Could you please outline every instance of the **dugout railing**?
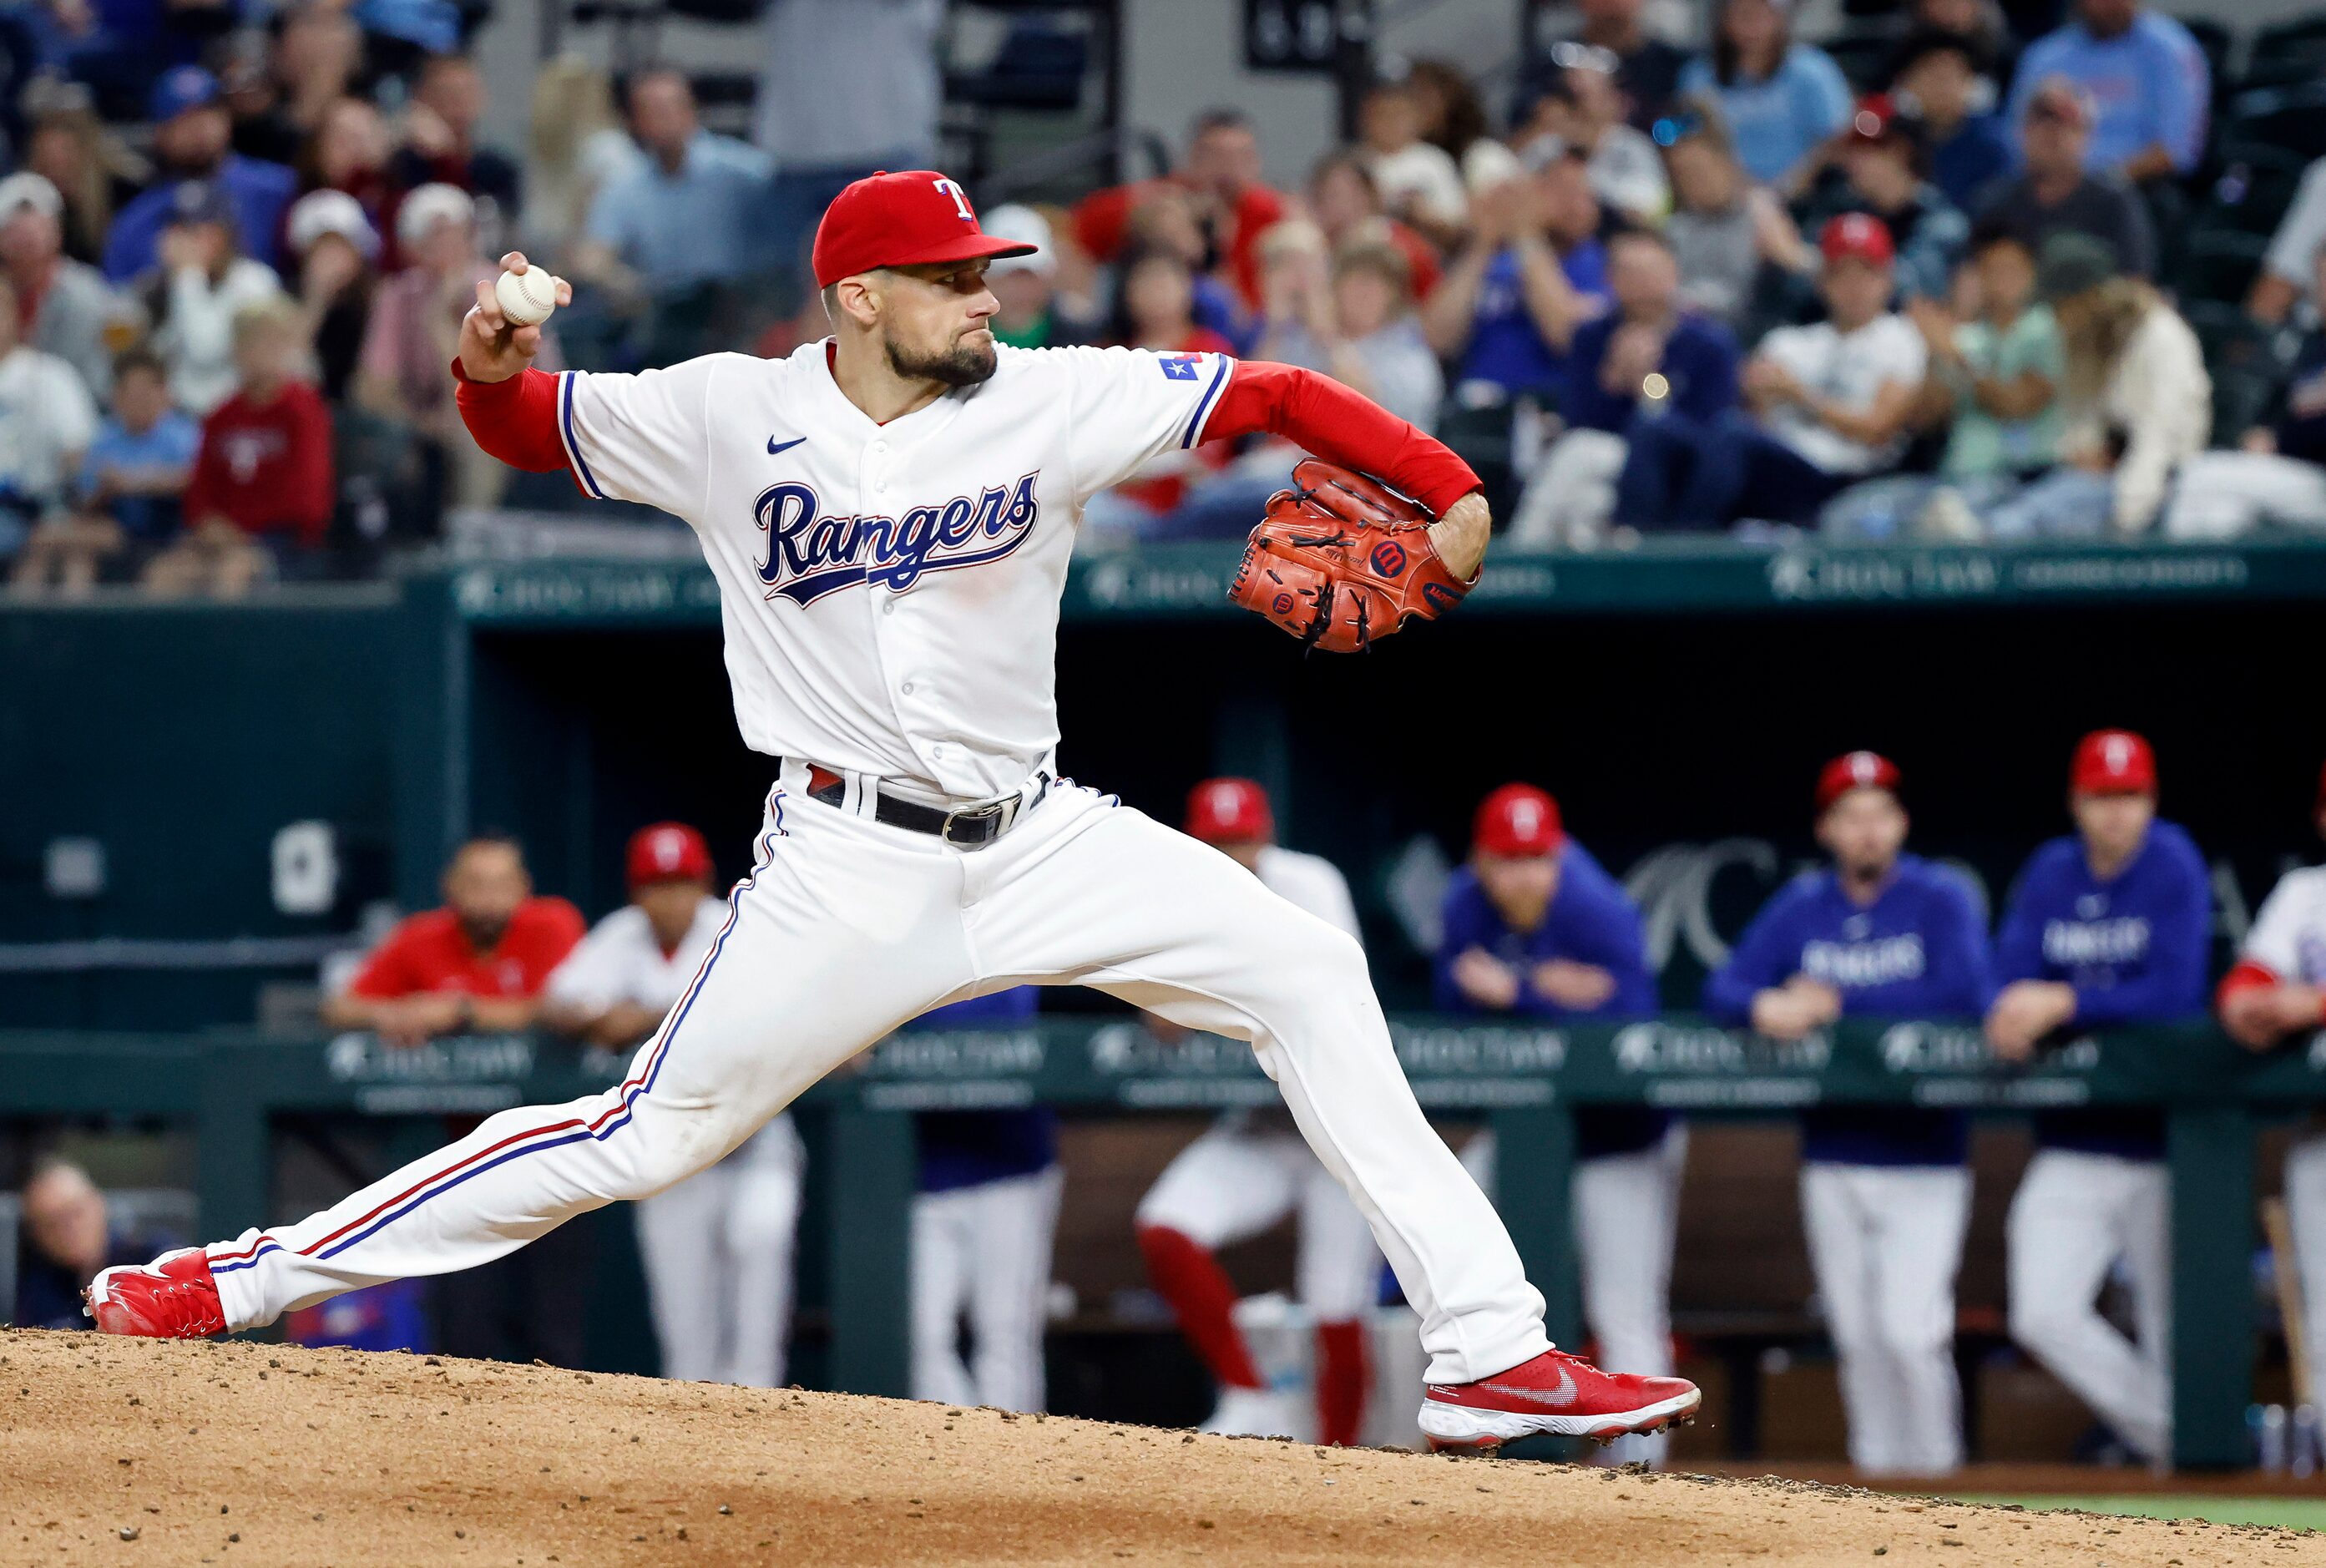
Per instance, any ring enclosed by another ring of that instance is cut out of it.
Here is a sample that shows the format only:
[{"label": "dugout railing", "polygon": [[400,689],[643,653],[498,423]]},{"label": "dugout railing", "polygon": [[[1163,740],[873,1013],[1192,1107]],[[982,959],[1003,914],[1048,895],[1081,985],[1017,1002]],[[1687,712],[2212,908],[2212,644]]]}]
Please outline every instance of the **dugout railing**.
[{"label": "dugout railing", "polygon": [[[1814,1105],[1920,1106],[1998,1115],[2080,1106],[2154,1106],[2165,1110],[2173,1182],[2175,1459],[2183,1468],[2238,1468],[2248,1461],[2246,1424],[2259,1339],[2249,1269],[2256,1241],[2256,1127],[2326,1102],[2326,1033],[2265,1056],[2245,1052],[2204,1023],[2076,1037],[2017,1069],[1993,1060],[1975,1027],[1940,1022],[1851,1023],[1787,1044],[1680,1017],[1621,1025],[1504,1028],[1408,1016],[1392,1023],[1404,1069],[1432,1114],[1484,1118],[1501,1137],[1497,1200],[1563,1341],[1579,1339],[1568,1198],[1576,1107],[1651,1104],[1697,1117],[1779,1117]],[[1276,1092],[1243,1046],[1206,1035],[1167,1048],[1129,1019],[1048,1019],[1019,1029],[901,1033],[809,1093],[801,1114],[823,1118],[830,1383],[858,1393],[907,1392],[908,1209],[914,1190],[912,1112],[1046,1104],[1084,1114],[1185,1112],[1274,1104]],[[267,1211],[276,1117],[319,1112],[390,1117],[485,1112],[595,1093],[619,1076],[627,1059],[524,1037],[456,1038],[398,1050],[359,1033],[296,1041],[220,1032],[189,1037],[0,1032],[0,1116],[152,1117],[190,1122],[197,1132],[200,1230],[214,1237],[288,1217]]]}]

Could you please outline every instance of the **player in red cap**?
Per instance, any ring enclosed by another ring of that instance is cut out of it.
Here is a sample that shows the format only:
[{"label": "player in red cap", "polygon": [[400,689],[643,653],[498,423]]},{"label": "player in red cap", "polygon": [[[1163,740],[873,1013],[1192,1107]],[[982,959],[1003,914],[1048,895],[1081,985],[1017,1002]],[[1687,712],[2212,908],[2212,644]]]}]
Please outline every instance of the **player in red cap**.
[{"label": "player in red cap", "polygon": [[[1477,1450],[1546,1432],[1610,1438],[1690,1417],[1700,1397],[1689,1384],[1607,1373],[1549,1344],[1538,1293],[1499,1217],[1430,1127],[1402,1074],[1359,946],[1189,838],[1056,775],[1056,633],[1077,523],[1093,497],[1198,443],[1262,433],[1288,438],[1323,463],[1255,534],[1242,602],[1333,647],[1351,647],[1456,604],[1482,565],[1492,522],[1476,474],[1446,446],[1322,374],[1204,353],[998,347],[984,268],[1021,244],[983,233],[966,190],[943,173],[920,169],[860,179],[833,199],[817,231],[813,266],[834,333],[777,360],[720,353],[636,375],[536,371],[540,324],[514,324],[488,281],[461,328],[457,404],[480,449],[524,469],[567,469],[587,494],[656,507],[694,528],[719,590],[738,728],[771,770],[755,873],[736,886],[714,947],[620,1084],[581,1105],[505,1111],[465,1139],[316,1214],[93,1281],[92,1313],[106,1330],[152,1336],[242,1330],[373,1280],[449,1272],[491,1261],[587,1209],[660,1191],[739,1145],[809,1086],[916,1014],[1021,983],[1092,985],[1191,1027],[1249,1041],[1320,1157],[1364,1214],[1419,1316],[1429,1362],[1419,1423],[1435,1445]],[[1350,525],[1304,543],[1293,518],[1314,514]],[[1378,540],[1360,556],[1334,555],[1343,536]]]},{"label": "player in red cap", "polygon": [[[637,1237],[665,1377],[772,1387],[783,1383],[793,1282],[793,1256],[805,1163],[804,1147],[788,1114],[777,1117],[720,1163],[636,1204]],[[715,941],[726,913],[724,901],[712,894],[715,869],[704,836],[690,825],[663,821],[637,830],[624,856],[630,901],[600,919],[550,977],[544,1021],[600,1050],[626,1053],[660,1026]]]},{"label": "player in red cap", "polygon": [[[1810,1261],[1838,1363],[1851,1463],[1871,1475],[1936,1475],[1962,1463],[1960,1392],[1954,1360],[1955,1284],[1970,1211],[1966,1122],[1958,1113],[1887,1109],[1816,1109],[1802,1115],[1801,1204]],[[1707,1011],[1776,1040],[1797,1041],[1845,1017],[1976,1020],[1990,994],[1986,932],[1971,889],[1958,873],[1903,852],[1909,825],[1897,766],[1881,754],[1859,750],[1832,760],[1815,782],[1816,833],[1832,864],[1798,875],[1770,900],[1706,985]]]},{"label": "player in red cap", "polygon": [[[1229,1114],[1180,1153],[1140,1200],[1135,1223],[1153,1286],[1164,1296],[1219,1387],[1217,1405],[1203,1429],[1225,1434],[1291,1437],[1344,1446],[1360,1442],[1370,1377],[1365,1318],[1376,1300],[1382,1257],[1362,1215],[1280,1110]],[[1254,873],[1265,887],[1363,941],[1347,882],[1329,860],[1281,847],[1266,790],[1249,778],[1216,778],[1196,784],[1187,798],[1185,829]],[[1299,1218],[1295,1293],[1315,1331],[1313,1410],[1272,1387],[1236,1318],[1237,1291],[1217,1259],[1217,1249],[1266,1230],[1293,1214]],[[1186,1032],[1150,1014],[1148,1028],[1160,1039],[1174,1040]]]},{"label": "player in red cap", "polygon": [[[1659,1004],[1639,910],[1622,886],[1567,832],[1555,798],[1531,784],[1511,782],[1486,795],[1475,815],[1470,861],[1451,877],[1441,905],[1441,932],[1434,965],[1434,1005],[1443,1013],[1557,1020],[1652,1017]],[[1572,1208],[1586,1319],[1602,1364],[1623,1372],[1663,1377],[1674,1371],[1668,1302],[1687,1138],[1667,1113],[1609,1108],[1578,1113]],[[1474,1135],[1463,1151],[1464,1162],[1491,1193],[1499,1152],[1491,1131]],[[1667,1443],[1658,1435],[1622,1440],[1610,1455],[1618,1462],[1661,1463]]]},{"label": "player in red cap", "polygon": [[[2233,968],[2218,987],[2217,1004],[2224,1027],[2239,1042],[2256,1052],[2309,1039],[2326,1025],[2326,865],[2291,869],[2282,876],[2260,908]],[[2286,1151],[2284,1186],[2302,1283],[2308,1344],[2326,1349],[2326,1137],[2312,1123]],[[2310,1361],[2310,1387],[2296,1392],[2314,1405],[2326,1405],[2326,1367],[2315,1354]],[[2312,827],[2326,836],[2326,771],[2321,773],[2312,807]]]},{"label": "player in red cap", "polygon": [[[2196,1017],[2204,1012],[2211,919],[2210,882],[2200,853],[2182,828],[2157,818],[2158,766],[2148,741],[2126,729],[2092,732],[2074,749],[2068,796],[2077,831],[2040,846],[2021,871],[1995,941],[1998,993],[1986,1022],[1989,1045],[2004,1060],[2021,1061],[2059,1031]],[[2171,1462],[2169,1179],[2159,1110],[2042,1112],[2034,1119],[2036,1145],[2006,1223],[2012,1336],[2092,1408],[2131,1451],[2159,1467]],[[2136,1339],[2128,1339],[2096,1307],[2100,1293],[2119,1258],[2131,1283]]]}]

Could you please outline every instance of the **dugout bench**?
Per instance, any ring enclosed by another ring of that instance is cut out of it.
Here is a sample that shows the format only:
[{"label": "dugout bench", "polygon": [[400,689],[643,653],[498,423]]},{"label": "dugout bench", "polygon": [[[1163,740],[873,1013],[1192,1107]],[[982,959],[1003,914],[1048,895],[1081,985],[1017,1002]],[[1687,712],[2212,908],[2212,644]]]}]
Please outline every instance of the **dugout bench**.
[{"label": "dugout bench", "polygon": [[[1976,1029],[1954,1023],[1854,1022],[1787,1044],[1688,1019],[1563,1028],[1496,1027],[1406,1017],[1391,1022],[1399,1055],[1420,1100],[1432,1114],[1482,1116],[1502,1139],[1497,1201],[1563,1343],[1580,1339],[1568,1199],[1576,1106],[1650,1104],[1689,1116],[1773,1117],[1820,1104],[1904,1105],[2003,1115],[2080,1106],[2161,1106],[2167,1111],[2173,1191],[2175,1452],[2183,1469],[2243,1467],[2256,1332],[2249,1272],[2256,1235],[2255,1151],[2256,1122],[2326,1103],[2326,1033],[2263,1058],[2241,1050],[2207,1024],[2078,1037],[2016,1070],[1994,1062]],[[823,1118],[831,1384],[858,1393],[903,1395],[908,1386],[907,1212],[914,1189],[911,1113],[1046,1105],[1083,1112],[1186,1112],[1274,1105],[1277,1094],[1244,1046],[1207,1035],[1164,1048],[1130,1019],[1051,1019],[1014,1030],[912,1031],[884,1041],[859,1070],[825,1080],[799,1103],[802,1115]],[[628,1059],[522,1037],[456,1038],[403,1051],[360,1034],[295,1042],[226,1032],[182,1037],[0,1033],[0,1116],[133,1116],[191,1120],[198,1131],[201,1233],[218,1238],[267,1220],[274,1115],[321,1111],[388,1116],[487,1112],[591,1094],[618,1078]]]}]

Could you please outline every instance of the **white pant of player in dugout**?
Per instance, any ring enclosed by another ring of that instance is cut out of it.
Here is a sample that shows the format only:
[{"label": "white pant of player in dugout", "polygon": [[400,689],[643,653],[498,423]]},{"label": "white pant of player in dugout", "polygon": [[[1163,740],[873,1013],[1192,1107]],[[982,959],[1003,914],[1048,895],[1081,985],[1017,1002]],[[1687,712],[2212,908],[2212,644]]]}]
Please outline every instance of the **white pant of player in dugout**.
[{"label": "white pant of player in dugout", "polygon": [[504,1111],[457,1143],[306,1219],[212,1249],[209,1258],[228,1328],[260,1326],[292,1308],[387,1278],[438,1274],[486,1263],[591,1208],[653,1194],[721,1158],[818,1079],[904,1022],[940,1004],[1023,983],[1083,984],[1182,1024],[1250,1041],[1311,1146],[1358,1203],[1417,1311],[1433,1385],[1486,1379],[1543,1353],[1542,1305],[1493,1209],[1424,1117],[1400,1069],[1357,943],[1281,898],[1219,853],[1089,789],[1052,784],[990,845],[966,851],[850,809],[871,795],[851,778],[842,807],[806,799],[805,765],[786,762],[764,817],[755,871],[731,894],[730,920],[693,984],[616,1088],[567,1105]]},{"label": "white pant of player in dugout", "polygon": [[778,1116],[721,1162],[640,1201],[636,1217],[639,1248],[665,1377],[768,1387],[782,1386],[790,1322],[795,1250],[805,1159],[793,1119]]}]

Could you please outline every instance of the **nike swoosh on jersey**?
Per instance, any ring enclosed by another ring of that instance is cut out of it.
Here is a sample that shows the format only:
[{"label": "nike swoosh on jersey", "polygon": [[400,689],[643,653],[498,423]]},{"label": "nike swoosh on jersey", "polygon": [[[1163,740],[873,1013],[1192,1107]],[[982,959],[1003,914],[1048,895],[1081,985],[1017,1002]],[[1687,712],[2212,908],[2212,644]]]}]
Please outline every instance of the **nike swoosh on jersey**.
[{"label": "nike swoosh on jersey", "polygon": [[1577,1389],[1570,1373],[1563,1370],[1558,1386],[1547,1390],[1531,1389],[1485,1382],[1479,1384],[1481,1388],[1496,1394],[1549,1406],[1560,1406],[1573,1404],[1577,1396]]},{"label": "nike swoosh on jersey", "polygon": [[801,437],[779,443],[771,435],[768,439],[767,449],[768,454],[774,455],[804,443],[808,438]]}]

